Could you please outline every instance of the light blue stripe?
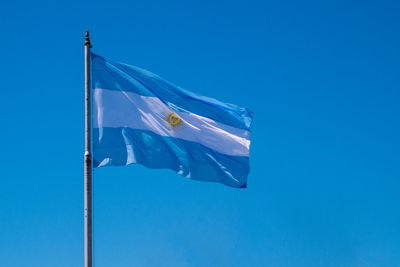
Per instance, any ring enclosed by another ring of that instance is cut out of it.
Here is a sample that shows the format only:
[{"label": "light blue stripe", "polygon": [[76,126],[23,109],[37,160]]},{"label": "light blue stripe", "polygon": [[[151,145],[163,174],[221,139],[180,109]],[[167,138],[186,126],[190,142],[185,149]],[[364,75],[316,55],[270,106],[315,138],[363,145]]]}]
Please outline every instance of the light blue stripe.
[{"label": "light blue stripe", "polygon": [[122,91],[130,91],[141,95],[157,97],[172,109],[180,111],[188,111],[217,121],[233,127],[249,130],[253,113],[247,109],[231,104],[224,103],[214,99],[197,95],[172,84],[158,76],[148,71],[132,66],[106,60],[98,55],[92,53],[92,84],[93,88],[98,88]]},{"label": "light blue stripe", "polygon": [[129,128],[110,128],[106,127],[101,129],[93,128],[94,167],[105,166],[122,166],[133,163],[139,163],[149,168],[160,169],[171,169],[186,177],[197,180],[222,183],[229,186],[239,188],[246,187],[249,170],[249,158],[240,156],[230,156],[223,154],[217,152],[197,143],[171,137],[160,136],[149,131],[137,130]]}]

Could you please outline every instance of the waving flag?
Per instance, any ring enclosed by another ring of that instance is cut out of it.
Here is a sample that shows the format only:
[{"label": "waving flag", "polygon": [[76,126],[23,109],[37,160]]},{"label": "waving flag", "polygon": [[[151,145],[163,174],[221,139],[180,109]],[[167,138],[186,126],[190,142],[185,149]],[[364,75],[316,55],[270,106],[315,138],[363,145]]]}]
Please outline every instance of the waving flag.
[{"label": "waving flag", "polygon": [[112,166],[121,166],[134,163],[138,163],[150,168],[162,168],[171,169],[190,179],[214,182],[219,182],[232,187],[246,188],[249,169],[250,126],[253,113],[246,109],[230,104],[223,103],[211,98],[199,96],[172,84],[151,72],[126,64],[109,61],[97,55],[92,53],[92,83],[93,105],[92,119],[93,127],[93,167]]}]

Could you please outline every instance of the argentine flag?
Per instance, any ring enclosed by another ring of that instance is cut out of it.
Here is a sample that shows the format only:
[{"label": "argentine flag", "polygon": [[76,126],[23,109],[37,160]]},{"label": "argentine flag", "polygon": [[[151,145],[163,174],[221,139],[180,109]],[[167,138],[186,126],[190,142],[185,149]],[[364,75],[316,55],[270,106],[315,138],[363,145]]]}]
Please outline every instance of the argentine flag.
[{"label": "argentine flag", "polygon": [[109,61],[100,56],[91,53],[92,71],[92,105],[93,163],[94,167],[111,166],[122,166],[135,163],[141,164],[149,168],[157,168],[172,169],[182,176],[196,180],[222,183],[231,187],[246,188],[249,169],[250,126],[252,118],[252,112],[245,108],[221,102],[211,98],[196,95],[177,86],[146,70],[126,64]]}]

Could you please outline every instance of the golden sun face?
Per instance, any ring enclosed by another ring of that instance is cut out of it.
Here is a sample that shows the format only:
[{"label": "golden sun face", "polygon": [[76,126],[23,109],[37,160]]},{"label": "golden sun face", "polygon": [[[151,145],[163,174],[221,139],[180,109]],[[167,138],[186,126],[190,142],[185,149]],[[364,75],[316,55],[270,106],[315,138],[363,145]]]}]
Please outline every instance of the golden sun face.
[{"label": "golden sun face", "polygon": [[164,120],[166,125],[170,127],[172,129],[177,130],[184,126],[184,122],[183,121],[177,114],[170,110],[167,110],[163,115],[162,113],[163,120]]},{"label": "golden sun face", "polygon": [[174,113],[170,113],[172,114],[169,114],[167,119],[169,124],[173,126],[178,126],[182,121],[179,117],[179,116]]}]

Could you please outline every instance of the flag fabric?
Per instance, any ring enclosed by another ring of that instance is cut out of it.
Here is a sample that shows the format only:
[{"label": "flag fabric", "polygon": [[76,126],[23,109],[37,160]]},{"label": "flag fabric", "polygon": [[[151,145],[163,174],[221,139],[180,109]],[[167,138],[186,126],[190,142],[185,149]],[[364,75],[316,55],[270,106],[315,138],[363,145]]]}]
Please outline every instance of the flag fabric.
[{"label": "flag fabric", "polygon": [[91,57],[92,69],[92,107],[93,167],[112,166],[122,166],[135,163],[141,164],[150,168],[160,168],[171,169],[183,176],[191,179],[204,181],[217,182],[233,187],[242,188],[246,187],[249,169],[250,126],[252,118],[252,112],[245,108],[221,102],[211,98],[200,96],[174,85],[149,71],[130,65],[107,60],[102,57],[92,53]]}]

